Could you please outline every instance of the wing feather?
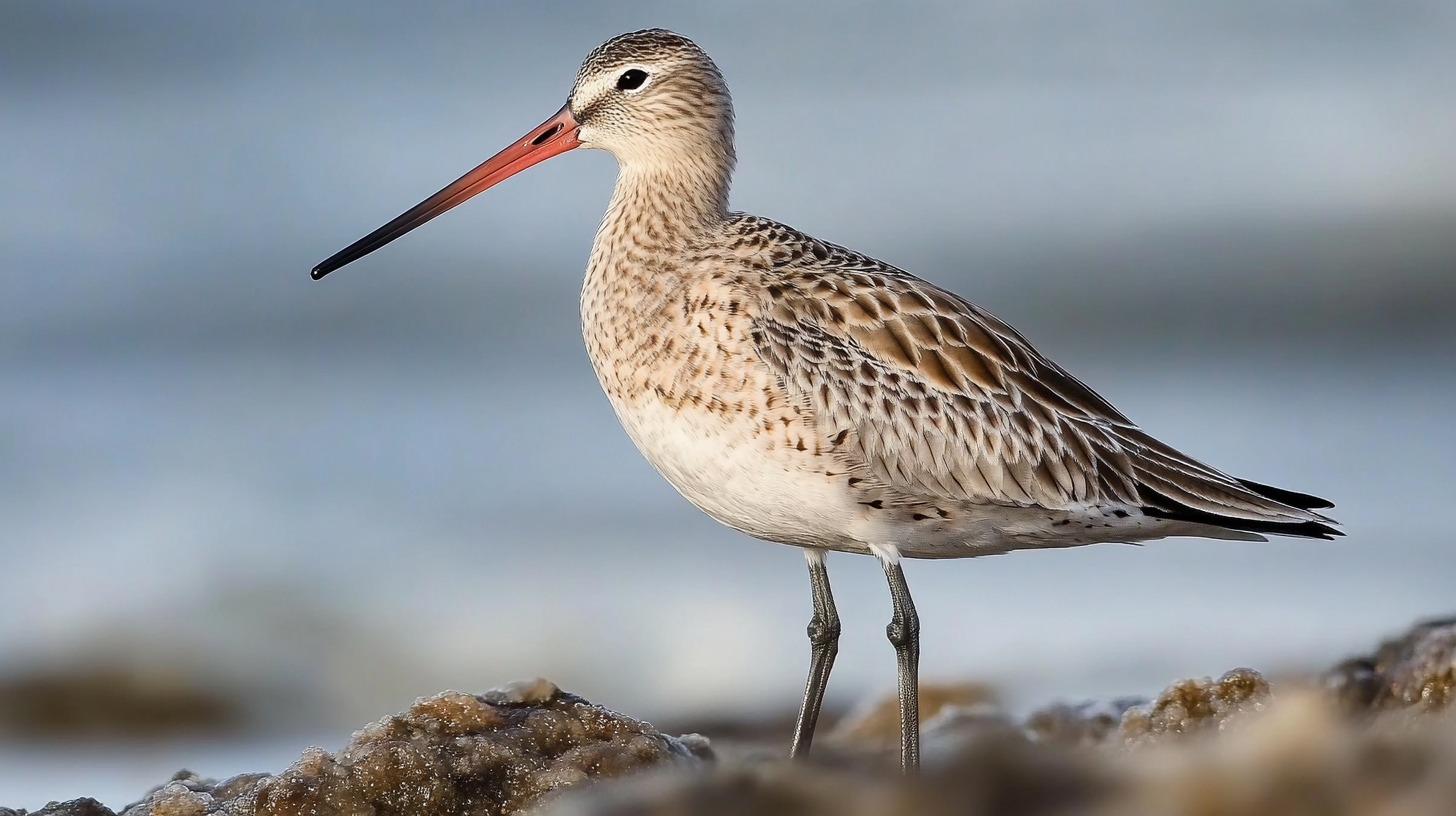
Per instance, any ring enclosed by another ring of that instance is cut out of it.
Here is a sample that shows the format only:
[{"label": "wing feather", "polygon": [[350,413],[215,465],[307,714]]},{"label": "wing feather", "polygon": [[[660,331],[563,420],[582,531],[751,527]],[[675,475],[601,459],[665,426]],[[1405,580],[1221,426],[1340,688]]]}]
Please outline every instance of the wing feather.
[{"label": "wing feather", "polygon": [[830,436],[847,429],[835,450],[890,485],[914,495],[963,502],[1070,509],[1092,505],[1140,505],[1160,501],[1171,503],[1168,512],[1190,511],[1265,523],[1329,521],[1310,510],[1285,504],[1148,436],[1093,390],[1035,350],[1017,331],[972,303],[901,271],[845,249],[803,238],[813,246],[776,270],[779,283],[766,292],[753,335],[761,356],[794,396],[809,403]]}]

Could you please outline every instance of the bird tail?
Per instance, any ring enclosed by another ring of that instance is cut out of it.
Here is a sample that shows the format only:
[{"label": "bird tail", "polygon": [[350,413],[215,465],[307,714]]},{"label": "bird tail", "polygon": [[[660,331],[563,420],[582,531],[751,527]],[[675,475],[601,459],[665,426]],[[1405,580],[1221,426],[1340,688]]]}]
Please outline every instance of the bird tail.
[{"label": "bird tail", "polygon": [[1127,428],[1120,432],[1141,454],[1133,463],[1137,499],[1145,516],[1202,526],[1199,535],[1208,535],[1212,528],[1258,535],[1262,533],[1329,540],[1344,534],[1335,528],[1338,522],[1316,511],[1331,507],[1332,503],[1319,497],[1236,478],[1188,457],[1136,428]]},{"label": "bird tail", "polygon": [[1333,507],[1332,503],[1318,497],[1238,479],[1239,484],[1255,495],[1274,504],[1284,518],[1249,518],[1247,511],[1236,514],[1194,507],[1144,485],[1139,486],[1139,497],[1144,515],[1171,521],[1179,521],[1238,531],[1330,540],[1345,534],[1333,526],[1337,522],[1313,510]]}]

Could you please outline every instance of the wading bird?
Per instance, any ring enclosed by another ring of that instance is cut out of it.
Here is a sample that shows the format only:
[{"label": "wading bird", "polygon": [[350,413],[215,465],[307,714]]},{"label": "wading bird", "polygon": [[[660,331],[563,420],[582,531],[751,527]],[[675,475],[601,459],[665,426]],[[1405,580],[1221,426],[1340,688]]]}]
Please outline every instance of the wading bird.
[{"label": "wading bird", "polygon": [[790,750],[795,757],[808,752],[841,632],[824,562],[829,550],[874,555],[887,576],[894,612],[886,631],[897,653],[902,765],[907,771],[919,766],[918,621],[900,558],[954,558],[1105,542],[1138,542],[1172,536],[1264,541],[1260,533],[1323,538],[1338,536],[1323,499],[1228,476],[1156,440],[983,308],[893,266],[758,216],[728,211],[729,180],[735,163],[732,103],[722,75],[706,53],[683,36],[659,29],[621,35],[594,49],[581,65],[566,106],[520,140],[416,206],[313,269],[315,280],[371,252],[491,186],[549,157],[580,147],[603,149],[616,157],[620,174],[591,252],[581,297],[583,332],[590,359],[613,408],[637,448],[681,494],[716,520],[751,536],[804,548],[812,587],[811,667]]}]

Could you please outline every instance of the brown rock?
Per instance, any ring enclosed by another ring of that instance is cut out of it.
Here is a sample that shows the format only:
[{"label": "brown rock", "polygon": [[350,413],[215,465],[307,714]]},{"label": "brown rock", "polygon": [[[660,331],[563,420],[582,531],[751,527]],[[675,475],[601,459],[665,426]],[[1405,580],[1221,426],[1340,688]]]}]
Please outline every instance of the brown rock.
[{"label": "brown rock", "polygon": [[[893,696],[842,725],[810,763],[781,761],[782,747],[708,765],[705,739],[666,737],[645,724],[602,709],[538,679],[480,695],[450,692],[419,700],[408,711],[367,725],[337,754],[311,748],[279,775],[249,774],[214,783],[183,771],[122,816],[276,816],[508,814],[531,810],[566,816],[773,816],[783,814],[854,816],[961,816],[967,814],[1115,816],[1451,816],[1456,813],[1456,706],[1450,705],[1456,652],[1456,621],[1433,621],[1384,644],[1373,655],[1346,660],[1326,674],[1321,687],[1282,682],[1276,696],[1260,673],[1239,668],[1215,680],[1179,680],[1150,702],[1050,706],[1017,723],[995,706],[980,685],[926,687],[923,777],[901,779],[892,747],[898,735],[898,713]],[[93,799],[51,804],[31,816],[115,816]],[[1,808],[0,816],[27,816]]]},{"label": "brown rock", "polygon": [[1120,754],[1118,765],[1129,782],[1122,794],[1091,812],[1103,816],[1166,816],[1170,814],[1196,814],[1200,816],[1449,816],[1456,812],[1456,740],[1450,722],[1431,715],[1418,721],[1405,719],[1397,729],[1348,720],[1333,699],[1306,690],[1277,696],[1265,710],[1240,720],[1238,726],[1213,739],[1162,743],[1155,747]]},{"label": "brown rock", "polygon": [[1123,716],[1118,732],[1130,747],[1171,735],[1183,735],[1213,731],[1223,728],[1229,719],[1237,715],[1262,709],[1269,699],[1269,685],[1262,675],[1251,669],[1241,668],[1229,671],[1216,680],[1182,680],[1168,687],[1151,703],[1129,709]]},{"label": "brown rock", "polygon": [[[41,809],[28,815],[30,816],[115,816],[114,812],[93,798],[80,798],[63,802],[52,802]],[[0,808],[0,816],[26,816],[26,810],[17,811],[6,808]]]},{"label": "brown rock", "polygon": [[289,768],[276,775],[249,775],[214,784],[184,774],[125,811],[126,816],[199,816],[205,813],[268,816],[350,816],[357,814],[477,814],[487,816],[516,813],[563,787],[662,765],[693,766],[709,755],[705,740],[699,737],[676,739],[661,734],[645,724],[603,709],[540,680],[477,696],[455,691],[419,700],[407,711],[366,726],[337,754],[311,747]]},{"label": "brown rock", "polygon": [[1325,674],[1325,683],[1350,709],[1386,709],[1416,706],[1425,709],[1441,709],[1456,701],[1456,619],[1441,619],[1419,623],[1399,637],[1382,643],[1373,656],[1352,658],[1342,662]]},{"label": "brown rock", "polygon": [[1013,731],[995,731],[963,742],[953,760],[928,767],[920,780],[900,778],[893,762],[874,770],[785,761],[737,767],[713,767],[700,772],[655,774],[571,792],[547,808],[542,815],[556,816],[964,816],[968,814],[1004,814],[1008,816],[1050,816],[1071,812],[1112,792],[1112,778],[1096,764],[1058,748],[1036,745]]}]

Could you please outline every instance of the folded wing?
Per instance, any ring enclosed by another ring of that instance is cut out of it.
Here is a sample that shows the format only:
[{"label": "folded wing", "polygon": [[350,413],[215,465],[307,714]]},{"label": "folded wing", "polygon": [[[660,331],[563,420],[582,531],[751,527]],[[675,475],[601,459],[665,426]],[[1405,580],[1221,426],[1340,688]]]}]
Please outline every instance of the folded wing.
[{"label": "folded wing", "polygon": [[1186,456],[1146,434],[1095,392],[1034,349],[1018,332],[974,304],[901,271],[839,247],[815,242],[800,262],[783,265],[778,284],[768,287],[754,334],[759,352],[792,392],[811,404],[827,439],[838,437],[838,450],[887,483],[915,495],[978,503],[1068,509],[1114,505],[1136,507],[1148,515],[1258,532],[1325,537],[1340,534],[1313,508],[1331,506],[1318,498],[1237,479]]}]

